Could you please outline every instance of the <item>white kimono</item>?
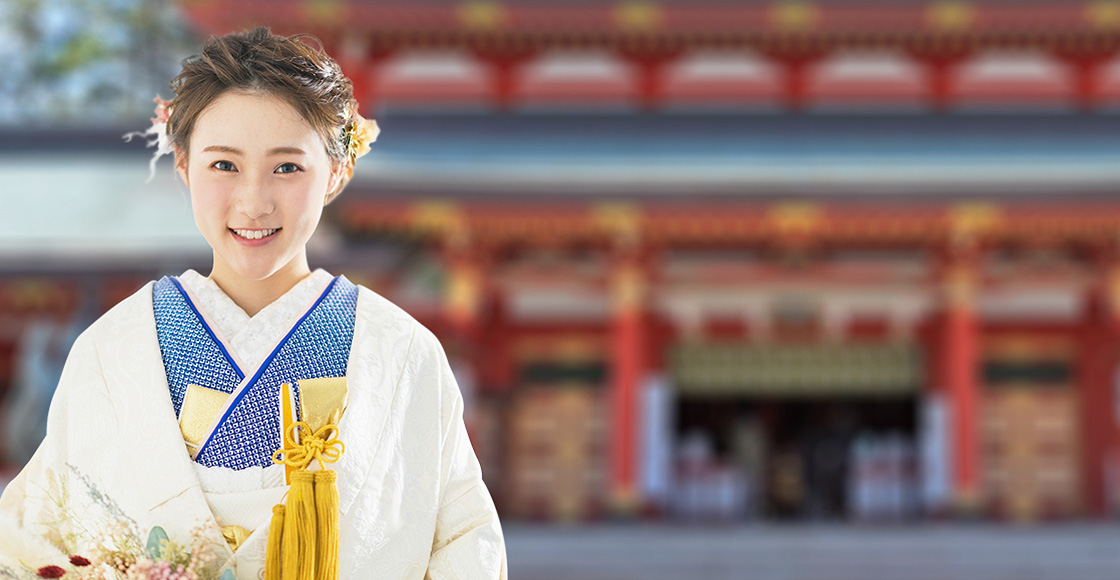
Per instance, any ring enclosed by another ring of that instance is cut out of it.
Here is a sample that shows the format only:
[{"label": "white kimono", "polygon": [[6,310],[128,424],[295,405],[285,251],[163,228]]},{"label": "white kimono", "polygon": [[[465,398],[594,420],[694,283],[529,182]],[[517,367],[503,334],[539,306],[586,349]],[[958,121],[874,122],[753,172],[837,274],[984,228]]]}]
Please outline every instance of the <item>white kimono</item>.
[{"label": "white kimono", "polygon": [[[349,356],[344,365],[350,400],[338,428],[346,449],[340,460],[328,467],[338,472],[341,541],[340,578],[507,578],[504,542],[498,518],[464,427],[462,399],[438,339],[406,313],[372,291],[359,287]],[[0,516],[13,518],[29,533],[49,535],[50,502],[43,500],[52,474],[70,480],[71,492],[83,487],[74,474],[87,478],[144,531],[161,525],[173,540],[185,541],[199,525],[219,549],[219,559],[242,580],[262,578],[271,506],[282,501],[285,488],[282,466],[245,468],[205,467],[191,459],[178,424],[158,339],[153,308],[152,282],[105,314],[76,340],[50,408],[46,438],[30,462],[0,496]],[[320,269],[250,320],[211,282],[188,270],[179,280],[231,356],[250,370],[259,365],[275,335],[287,331],[331,277]],[[219,528],[233,523],[253,532],[235,551],[226,546]],[[74,499],[74,512],[91,509],[91,502]]]}]

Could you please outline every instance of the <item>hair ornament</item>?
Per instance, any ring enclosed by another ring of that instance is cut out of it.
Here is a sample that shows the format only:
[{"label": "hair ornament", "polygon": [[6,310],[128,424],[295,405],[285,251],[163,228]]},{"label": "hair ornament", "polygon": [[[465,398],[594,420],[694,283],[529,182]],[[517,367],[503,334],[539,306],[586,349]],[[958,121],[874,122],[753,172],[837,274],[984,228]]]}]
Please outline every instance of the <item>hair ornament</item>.
[{"label": "hair ornament", "polygon": [[370,144],[376,140],[380,132],[376,121],[360,117],[346,126],[344,136],[347,145],[349,157],[348,177],[352,177],[356,160],[370,151]]},{"label": "hair ornament", "polygon": [[157,95],[153,100],[156,104],[155,115],[151,120],[153,125],[143,132],[131,132],[124,135],[125,141],[131,141],[132,136],[154,136],[154,138],[148,141],[147,146],[156,146],[157,148],[150,162],[150,173],[147,181],[150,182],[155,172],[156,161],[164,155],[173,153],[167,133],[167,123],[172,112],[172,101],[166,101]]}]

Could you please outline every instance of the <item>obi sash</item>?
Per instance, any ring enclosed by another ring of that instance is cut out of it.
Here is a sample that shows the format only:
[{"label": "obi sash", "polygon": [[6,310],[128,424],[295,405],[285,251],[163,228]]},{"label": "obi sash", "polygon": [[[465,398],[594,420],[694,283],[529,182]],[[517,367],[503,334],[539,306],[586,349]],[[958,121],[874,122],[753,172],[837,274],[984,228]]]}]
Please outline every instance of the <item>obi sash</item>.
[{"label": "obi sash", "polygon": [[176,417],[180,416],[189,384],[229,394],[224,406],[194,455],[194,460],[204,466],[242,469],[253,466],[273,466],[272,455],[281,445],[281,384],[293,385],[295,409],[299,409],[298,380],[345,376],[353,334],[358,288],[343,277],[334,278],[308,311],[304,313],[256,369],[241,369],[218,338],[176,278],[164,277],[153,286],[153,300],[157,334]]}]

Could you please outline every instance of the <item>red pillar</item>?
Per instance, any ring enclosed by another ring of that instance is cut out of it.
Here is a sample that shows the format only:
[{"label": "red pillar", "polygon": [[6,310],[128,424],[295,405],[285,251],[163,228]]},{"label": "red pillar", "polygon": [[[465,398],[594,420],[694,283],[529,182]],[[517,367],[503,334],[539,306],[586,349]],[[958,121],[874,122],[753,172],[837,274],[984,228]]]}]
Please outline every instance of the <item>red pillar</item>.
[{"label": "red pillar", "polygon": [[482,326],[482,309],[487,290],[484,273],[489,266],[486,254],[471,239],[460,219],[459,224],[450,228],[445,234],[442,250],[442,256],[446,273],[446,283],[443,308],[444,319],[451,330],[443,339],[443,346],[454,367],[471,375],[471,385],[459,383],[464,399],[464,419],[470,437],[476,433],[474,402],[477,398],[478,383],[483,374],[478,371],[486,367],[480,358],[489,352],[480,347]]},{"label": "red pillar", "polygon": [[479,355],[484,357],[485,368],[481,375],[488,388],[505,391],[512,387],[516,379],[516,369],[511,350],[513,329],[509,315],[507,303],[508,299],[501,288],[494,284],[488,284],[486,298],[486,319],[484,335],[480,337],[479,346],[486,350]]},{"label": "red pillar", "polygon": [[639,98],[642,108],[648,112],[655,111],[660,102],[663,82],[663,71],[666,65],[664,61],[652,59],[636,60],[639,73]]},{"label": "red pillar", "polygon": [[380,47],[370,47],[365,45],[363,40],[351,37],[342,39],[329,52],[336,55],[336,59],[343,73],[351,80],[353,97],[358,101],[363,116],[372,117],[377,106],[378,94],[377,82],[381,67],[391,54],[391,49]]},{"label": "red pillar", "polygon": [[954,60],[933,60],[928,65],[928,76],[930,103],[935,111],[944,112],[949,108],[952,96],[952,77],[956,67]]},{"label": "red pillar", "polygon": [[637,96],[638,102],[643,111],[650,112],[655,111],[661,103],[664,91],[664,80],[665,72],[670,65],[681,56],[682,52],[676,49],[668,48],[646,49],[624,49],[619,53],[636,69],[638,79]]},{"label": "red pillar", "polygon": [[371,90],[374,76],[367,62],[361,59],[347,60],[340,58],[340,66],[344,74],[351,80],[353,97],[358,101],[363,116],[372,115],[373,98]]},{"label": "red pillar", "polygon": [[611,461],[610,465],[611,499],[615,513],[622,515],[634,515],[640,507],[641,500],[638,487],[638,459],[640,418],[638,414],[641,381],[645,367],[645,330],[644,301],[646,275],[636,256],[627,253],[617,257],[610,274],[612,303],[611,342],[611,376],[610,393],[611,415]]},{"label": "red pillar", "polygon": [[980,398],[978,379],[978,342],[979,326],[975,309],[975,298],[977,282],[977,254],[975,246],[969,245],[951,250],[944,276],[944,292],[945,308],[943,356],[947,395],[952,429],[950,446],[953,472],[952,480],[955,508],[965,515],[978,511],[980,498],[980,469],[978,421]]},{"label": "red pillar", "polygon": [[1098,259],[1099,271],[1103,274],[1088,295],[1078,377],[1080,389],[1084,489],[1087,513],[1096,516],[1105,516],[1118,506],[1109,506],[1110,497],[1115,498],[1117,490],[1107,490],[1108,466],[1120,469],[1120,432],[1118,428],[1114,386],[1118,357],[1117,346],[1120,341],[1120,264],[1113,252],[1104,252]]},{"label": "red pillar", "polygon": [[1082,110],[1089,111],[1095,109],[1099,101],[1102,76],[1103,61],[1092,59],[1073,60],[1072,64],[1075,82],[1077,103]]},{"label": "red pillar", "polygon": [[[1120,405],[1117,396],[1118,369],[1120,369],[1120,258],[1114,250],[1105,271],[1107,278],[1107,316],[1101,338],[1102,342],[1104,377],[1104,386],[1099,404],[1104,410],[1104,425],[1103,430],[1106,442],[1102,450],[1102,465],[1106,461],[1115,469],[1114,473],[1120,480]],[[1120,511],[1120,505],[1103,505],[1102,516]],[[1112,489],[1103,494],[1103,499],[1120,499],[1120,490]],[[1113,485],[1120,484],[1114,480]]]},{"label": "red pillar", "polygon": [[810,59],[804,58],[789,59],[784,64],[783,95],[789,110],[796,112],[801,111],[805,108],[807,99],[807,79],[810,65],[814,62]]},{"label": "red pillar", "polygon": [[1106,72],[1106,66],[1116,55],[1116,50],[1102,49],[1093,51],[1063,50],[1055,50],[1055,55],[1064,62],[1069,69],[1075,90],[1076,105],[1082,110],[1087,112],[1096,109],[1100,104],[1102,83]]},{"label": "red pillar", "polygon": [[475,56],[486,63],[489,69],[491,88],[491,98],[498,110],[505,112],[512,111],[517,102],[518,96],[517,92],[520,84],[522,72],[526,63],[536,56],[537,52],[533,49],[525,47],[507,47],[501,48],[475,49]]},{"label": "red pillar", "polygon": [[926,84],[928,103],[935,111],[942,112],[947,111],[953,103],[955,87],[953,81],[961,63],[969,57],[971,53],[966,49],[962,48],[955,50],[927,51],[916,51],[912,55],[924,64],[926,75]]}]

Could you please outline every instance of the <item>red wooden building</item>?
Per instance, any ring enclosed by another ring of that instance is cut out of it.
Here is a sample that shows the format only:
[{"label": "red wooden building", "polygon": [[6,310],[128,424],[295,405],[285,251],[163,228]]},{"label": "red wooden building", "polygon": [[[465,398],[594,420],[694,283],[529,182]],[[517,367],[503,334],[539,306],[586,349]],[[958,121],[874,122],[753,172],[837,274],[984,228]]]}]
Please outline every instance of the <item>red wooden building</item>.
[{"label": "red wooden building", "polygon": [[[397,270],[365,280],[436,328],[450,348],[469,359],[478,385],[475,440],[504,508],[526,515],[577,517],[608,509],[631,512],[649,503],[641,471],[648,466],[646,387],[650,376],[666,376],[677,394],[675,438],[687,426],[716,430],[716,454],[746,453],[734,443],[740,411],[754,417],[771,446],[757,479],[770,489],[814,485],[805,467],[790,485],[778,444],[788,444],[807,466],[804,432],[839,407],[885,429],[901,429],[942,459],[943,499],[928,507],[1017,517],[1103,516],[1116,509],[1120,447],[1114,377],[1120,333],[1120,208],[1109,158],[1076,149],[1068,159],[1094,161],[1101,174],[1075,169],[1038,182],[1026,164],[974,175],[963,153],[941,173],[895,176],[884,161],[858,175],[772,174],[727,159],[710,173],[701,165],[675,173],[639,159],[623,177],[590,170],[547,176],[548,159],[530,161],[534,169],[492,181],[468,172],[442,178],[440,158],[394,179],[395,156],[378,160],[378,149],[334,211],[343,234],[356,244],[384,240],[434,256],[447,284],[438,303],[411,298]],[[191,22],[211,34],[264,23],[281,33],[312,32],[343,63],[367,112],[387,129],[378,145],[394,151],[394,111],[408,111],[395,136],[424,121],[484,114],[455,136],[516,149],[491,127],[541,109],[590,106],[604,123],[621,114],[638,127],[718,107],[723,118],[787,119],[812,142],[816,116],[826,125],[849,112],[873,126],[898,117],[860,117],[870,111],[902,111],[921,126],[912,142],[945,140],[939,120],[967,129],[970,111],[1027,110],[1006,123],[1051,119],[1055,132],[1035,138],[1045,161],[1048,139],[1062,142],[1066,115],[1113,154],[1108,111],[1120,101],[1120,4],[1111,2],[753,3],[396,3],[313,0],[258,3],[197,0],[181,4]],[[440,141],[440,127],[432,127],[413,145],[422,152]],[[708,141],[703,129],[678,145],[686,153]],[[932,428],[918,416],[931,408],[941,413]],[[564,133],[563,115],[546,130]],[[626,163],[626,150],[602,155]],[[979,164],[1000,161],[978,150]],[[801,148],[781,158],[796,165]]]}]

